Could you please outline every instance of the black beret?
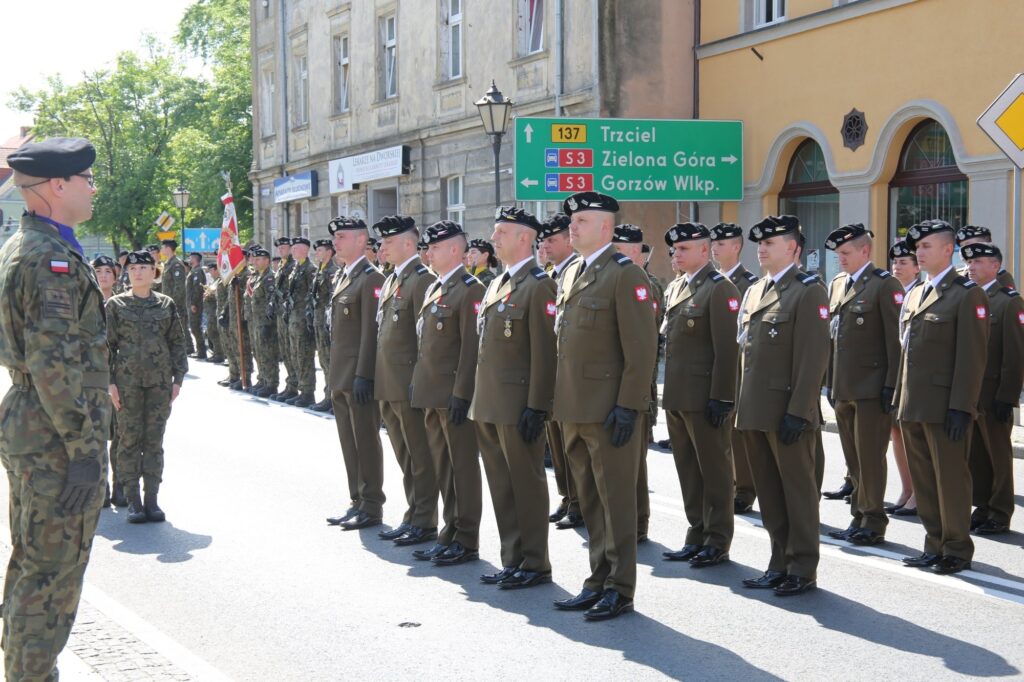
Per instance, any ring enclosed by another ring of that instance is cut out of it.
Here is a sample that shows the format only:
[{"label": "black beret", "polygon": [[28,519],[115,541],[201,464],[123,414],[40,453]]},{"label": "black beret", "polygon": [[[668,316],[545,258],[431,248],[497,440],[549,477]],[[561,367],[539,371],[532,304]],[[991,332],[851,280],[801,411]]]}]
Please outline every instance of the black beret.
[{"label": "black beret", "polygon": [[109,267],[113,269],[116,265],[114,260],[108,256],[104,255],[99,255],[93,260],[92,265],[94,269],[101,267]]},{"label": "black beret", "polygon": [[378,247],[378,243],[377,239],[371,236],[369,236],[367,240],[367,246],[371,247],[375,249]]},{"label": "black beret", "polygon": [[568,230],[571,220],[569,216],[560,212],[553,215],[541,224],[541,230],[538,236],[538,240],[542,240]]},{"label": "black beret", "polygon": [[9,167],[21,173],[40,178],[59,178],[72,176],[88,169],[95,163],[96,151],[92,144],[82,138],[55,137],[43,141],[26,143],[6,158]]},{"label": "black beret", "polygon": [[826,249],[834,250],[843,244],[864,235],[869,235],[873,237],[873,233],[862,224],[856,223],[843,226],[832,231],[827,237],[825,243]]},{"label": "black beret", "polygon": [[428,246],[427,242],[425,241],[422,238],[418,240],[417,245],[417,250],[426,250]]},{"label": "black beret", "polygon": [[317,240],[313,244],[314,248],[327,248],[334,249],[333,240],[326,238],[322,238]]},{"label": "black beret", "polygon": [[[211,262],[213,263],[207,263],[204,267],[208,269],[219,270],[218,266],[216,262]],[[276,260],[280,260],[280,258],[275,257]]]},{"label": "black beret", "polygon": [[992,242],[992,236],[989,228],[981,226],[965,225],[956,231],[955,239],[958,246],[964,241],[976,238],[982,238],[986,242]]},{"label": "black beret", "polygon": [[783,215],[779,216],[768,216],[753,226],[750,231],[748,239],[753,242],[758,242],[764,239],[791,233],[796,232],[802,237],[799,220],[796,216],[790,215]]},{"label": "black beret", "polygon": [[631,224],[626,223],[615,226],[613,232],[612,242],[619,243],[643,243],[643,233],[641,227]]},{"label": "black beret", "polygon": [[145,250],[140,250],[129,253],[128,257],[127,264],[155,265],[155,260],[149,251]]},{"label": "black beret", "polygon": [[576,212],[591,210],[601,211],[614,213],[619,210],[619,205],[616,199],[610,196],[595,192],[581,192],[572,195],[563,202],[563,211],[570,216]]},{"label": "black beret", "polygon": [[278,237],[274,242],[274,246],[291,246],[291,237]]},{"label": "black beret", "polygon": [[416,226],[415,221],[412,217],[399,215],[386,216],[373,225],[373,230],[382,238],[398,235],[410,231],[416,231]]},{"label": "black beret", "polygon": [[469,248],[474,248],[482,252],[485,252],[493,256],[495,253],[493,245],[485,239],[472,239],[469,243]]},{"label": "black beret", "polygon": [[423,242],[427,245],[436,243],[461,235],[465,234],[461,225],[452,221],[444,220],[435,223],[426,228],[423,237]]},{"label": "black beret", "polygon": [[292,239],[292,246],[299,245],[304,245],[308,247],[311,246],[311,242],[308,238],[299,236],[301,237],[296,237]]},{"label": "black beret", "polygon": [[893,244],[888,251],[888,258],[891,260],[902,257],[911,257],[916,259],[915,253],[908,246],[905,240],[900,240]]},{"label": "black beret", "polygon": [[343,230],[366,230],[366,225],[364,221],[360,219],[343,216],[338,216],[330,221],[328,225],[328,230],[332,236],[337,232]]},{"label": "black beret", "polygon": [[177,249],[178,245],[177,241],[173,239],[168,239],[160,241],[162,246],[167,246],[173,249]]},{"label": "black beret", "polygon": [[713,242],[737,237],[742,238],[743,232],[741,227],[732,223],[720,223],[709,229],[710,238]]},{"label": "black beret", "polygon": [[146,247],[146,250],[152,252],[159,252],[160,248],[160,246],[156,244],[151,244]]},{"label": "black beret", "polygon": [[523,209],[513,206],[501,206],[496,209],[495,216],[495,223],[503,222],[514,223],[529,227],[535,230],[539,233],[542,229],[541,223],[534,215]]},{"label": "black beret", "polygon": [[711,234],[707,227],[701,223],[688,222],[673,225],[666,233],[664,238],[667,245],[671,246],[681,242],[710,239]]},{"label": "black beret", "polygon": [[127,256],[130,252],[127,250],[125,250],[124,249],[119,252],[118,257],[122,257]]},{"label": "black beret", "polygon": [[951,224],[943,220],[934,219],[936,220],[925,220],[911,227],[908,231],[907,236],[905,241],[910,249],[916,251],[916,245],[919,240],[925,237],[935,234],[945,232],[953,233],[954,230]]},{"label": "black beret", "polygon": [[993,244],[985,243],[980,243],[965,246],[961,248],[961,254],[964,260],[970,260],[983,257],[993,257],[1002,260],[1002,255],[1000,249]]},{"label": "black beret", "polygon": [[261,246],[255,246],[249,252],[252,257],[265,257],[269,258],[271,255],[269,251]]}]

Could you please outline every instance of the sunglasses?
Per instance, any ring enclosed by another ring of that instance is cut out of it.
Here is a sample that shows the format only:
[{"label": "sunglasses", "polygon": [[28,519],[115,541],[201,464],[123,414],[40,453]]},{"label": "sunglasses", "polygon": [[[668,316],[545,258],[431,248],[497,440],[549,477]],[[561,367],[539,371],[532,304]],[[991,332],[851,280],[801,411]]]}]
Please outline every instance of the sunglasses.
[{"label": "sunglasses", "polygon": [[93,174],[87,174],[79,173],[75,176],[85,179],[90,188],[95,188],[95,179]]}]

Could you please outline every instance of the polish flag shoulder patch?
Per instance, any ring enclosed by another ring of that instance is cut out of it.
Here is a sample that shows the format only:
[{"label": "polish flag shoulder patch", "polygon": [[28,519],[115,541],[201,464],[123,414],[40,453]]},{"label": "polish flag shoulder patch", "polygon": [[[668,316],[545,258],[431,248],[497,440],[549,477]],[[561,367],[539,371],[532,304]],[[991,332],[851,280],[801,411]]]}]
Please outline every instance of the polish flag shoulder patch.
[{"label": "polish flag shoulder patch", "polygon": [[550,301],[546,303],[545,311],[548,316],[554,317],[557,313],[557,309],[556,305],[554,301]]},{"label": "polish flag shoulder patch", "polygon": [[480,301],[476,301],[473,305],[474,313],[475,315],[479,315],[481,306],[481,302]]},{"label": "polish flag shoulder patch", "polygon": [[904,302],[904,292],[893,292],[893,300],[896,305],[902,305]]},{"label": "polish flag shoulder patch", "polygon": [[380,287],[375,287],[374,290],[373,294],[376,299],[379,299],[381,295],[382,288]]},{"label": "polish flag shoulder patch", "polygon": [[1018,319],[1020,324],[1024,326],[1024,311],[1018,313]]},{"label": "polish flag shoulder patch", "polygon": [[68,274],[70,271],[70,265],[69,261],[63,260],[50,260],[50,268],[51,272],[63,274]]},{"label": "polish flag shoulder patch", "polygon": [[986,306],[976,306],[976,315],[979,320],[985,320],[988,316],[988,312]]},{"label": "polish flag shoulder patch", "polygon": [[738,312],[739,308],[739,301],[736,297],[732,297],[727,300],[728,308],[730,312]]},{"label": "polish flag shoulder patch", "polygon": [[822,320],[829,320],[829,310],[828,306],[819,306],[818,310],[819,316]]},{"label": "polish flag shoulder patch", "polygon": [[647,287],[642,286],[635,287],[635,292],[636,300],[640,302],[648,301],[649,296],[649,292]]}]

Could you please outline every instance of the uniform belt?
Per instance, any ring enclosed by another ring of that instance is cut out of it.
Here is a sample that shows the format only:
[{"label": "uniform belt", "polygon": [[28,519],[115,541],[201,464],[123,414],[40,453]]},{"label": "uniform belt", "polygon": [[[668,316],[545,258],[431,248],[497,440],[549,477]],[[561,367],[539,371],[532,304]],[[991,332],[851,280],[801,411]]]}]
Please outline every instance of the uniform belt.
[{"label": "uniform belt", "polygon": [[[109,386],[109,373],[100,371],[98,372],[82,372],[82,388],[107,389]],[[11,369],[9,371],[13,385],[26,388],[33,386],[31,375],[20,371]]]}]

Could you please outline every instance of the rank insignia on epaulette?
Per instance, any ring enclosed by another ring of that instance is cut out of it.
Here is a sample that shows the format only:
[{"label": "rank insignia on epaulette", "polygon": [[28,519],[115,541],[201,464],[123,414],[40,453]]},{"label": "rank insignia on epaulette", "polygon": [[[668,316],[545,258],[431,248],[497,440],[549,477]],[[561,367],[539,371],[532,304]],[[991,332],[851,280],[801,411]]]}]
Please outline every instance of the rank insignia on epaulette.
[{"label": "rank insignia on epaulette", "polygon": [[363,270],[364,274],[369,274],[373,272],[375,268],[371,264],[367,263],[364,268]]},{"label": "rank insignia on epaulette", "polygon": [[754,283],[758,281],[758,277],[752,273],[748,271],[748,272],[744,273],[744,276],[749,282]]},{"label": "rank insignia on epaulette", "polygon": [[632,263],[632,261],[629,257],[624,255],[625,254],[617,253],[612,256],[612,257],[616,262],[623,266]]},{"label": "rank insignia on epaulette", "polygon": [[416,268],[416,272],[419,274],[425,274],[429,272],[428,268],[422,264],[418,264]]},{"label": "rank insignia on epaulette", "polygon": [[714,270],[709,276],[710,279],[715,282],[721,281],[724,277],[722,274]]},{"label": "rank insignia on epaulette", "polygon": [[798,278],[800,282],[806,286],[808,286],[818,281],[818,276],[811,274],[806,274]]},{"label": "rank insignia on epaulette", "polygon": [[536,266],[531,269],[531,273],[536,279],[541,280],[548,278],[547,273],[541,268]]},{"label": "rank insignia on epaulette", "polygon": [[1020,293],[1012,287],[1004,287],[1002,290],[1006,295],[1012,297],[1016,297],[1020,296]]},{"label": "rank insignia on epaulette", "polygon": [[891,277],[891,273],[888,271],[881,268],[877,268],[873,271],[875,275],[883,279]]},{"label": "rank insignia on epaulette", "polygon": [[468,273],[464,273],[462,277],[463,283],[467,286],[471,286],[478,280],[474,276]]}]

